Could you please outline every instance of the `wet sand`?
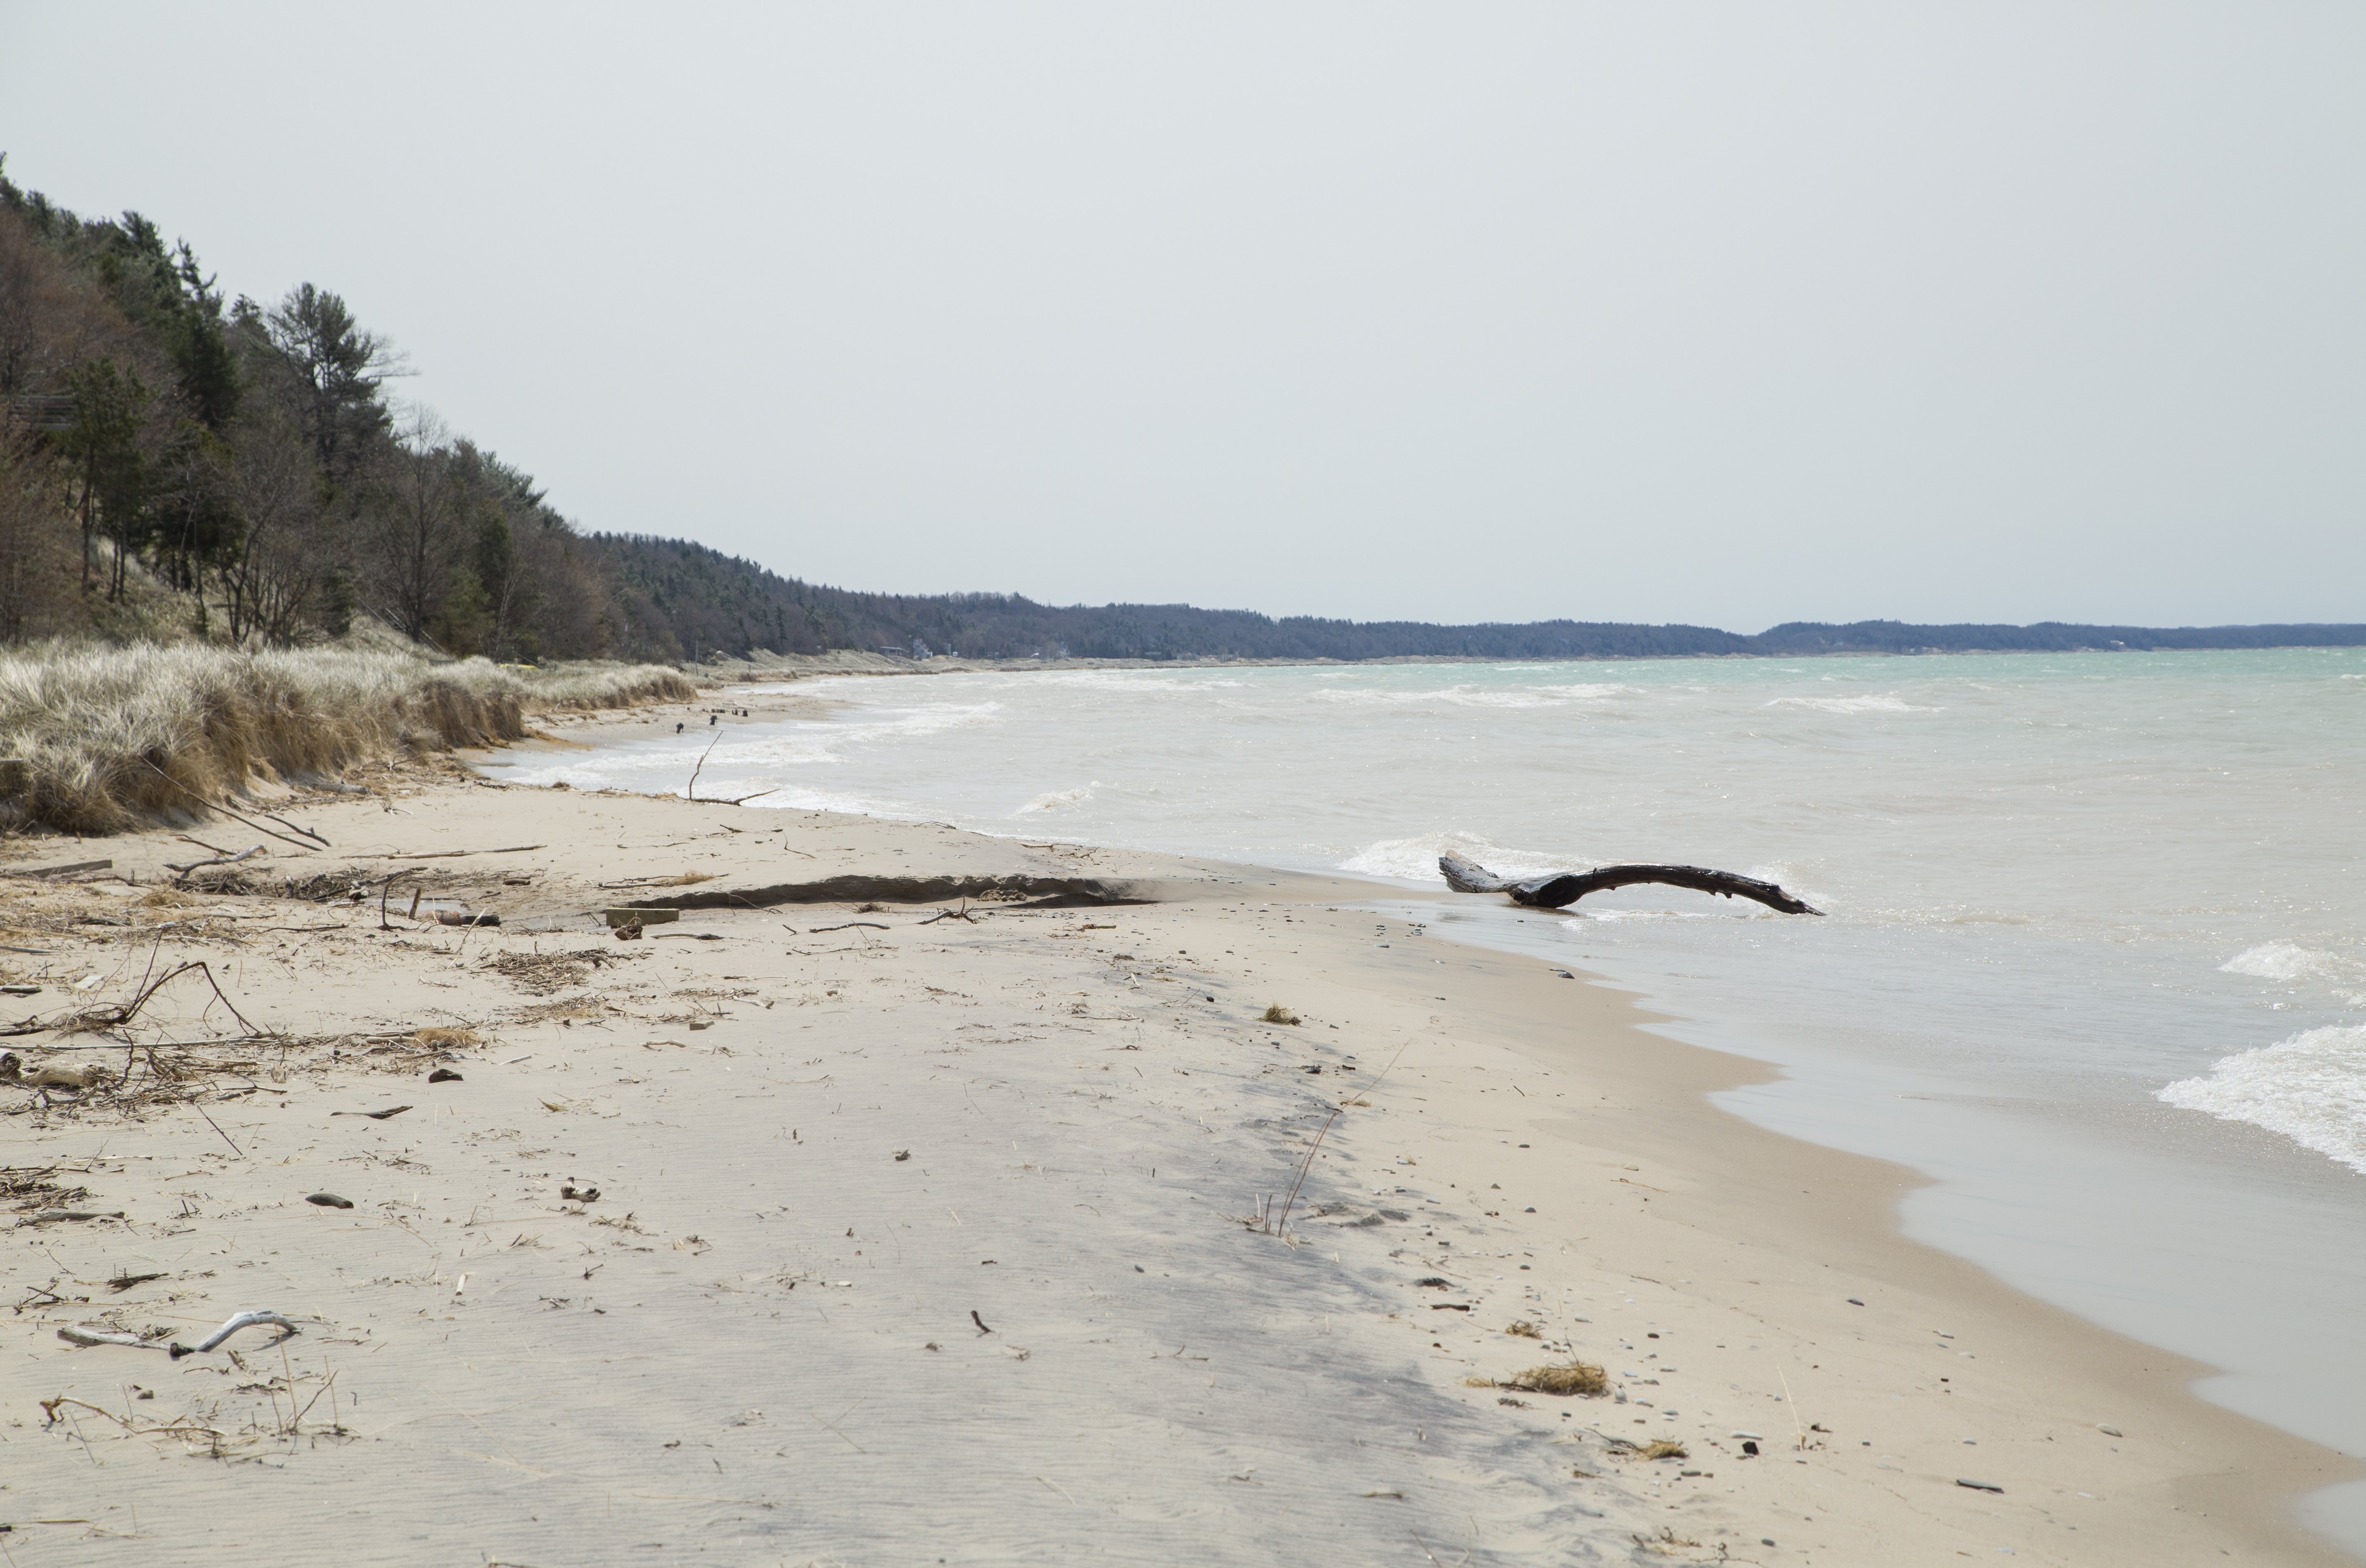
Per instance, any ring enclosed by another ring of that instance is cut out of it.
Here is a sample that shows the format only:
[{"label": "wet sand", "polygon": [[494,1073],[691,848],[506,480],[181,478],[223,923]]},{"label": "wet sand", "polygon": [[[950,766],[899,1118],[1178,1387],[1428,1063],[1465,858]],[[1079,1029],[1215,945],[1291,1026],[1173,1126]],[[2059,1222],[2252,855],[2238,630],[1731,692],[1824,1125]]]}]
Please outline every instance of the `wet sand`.
[{"label": "wet sand", "polygon": [[[2295,1494],[2356,1474],[2350,1462],[2191,1397],[2200,1368],[2093,1328],[1897,1234],[1908,1171],[1765,1134],[1705,1103],[1763,1066],[1667,1041],[1624,996],[1350,908],[1402,890],[1123,852],[1035,847],[918,824],[476,783],[447,768],[381,773],[382,799],[301,798],[273,808],[331,842],[311,854],[275,842],[226,893],[143,902],[195,849],[172,835],[18,843],[11,865],[112,857],[129,882],[0,883],[5,954],[12,1015],[44,1019],[131,1000],[144,977],[204,959],[252,1032],[192,972],[112,1033],[135,1041],[245,1040],[146,1052],[47,1030],[4,1042],[31,1062],[130,1064],[130,1082],[85,1093],[0,1087],[10,1169],[51,1173],[9,1200],[11,1332],[0,1372],[0,1520],[16,1562],[587,1561],[1709,1562],[1889,1563],[2014,1555],[2060,1564],[2346,1562],[2282,1519]],[[503,925],[461,931],[363,903],[274,896],[393,873]],[[284,1312],[302,1332],[247,1328],[213,1353],[61,1342],[61,1326],[197,1340],[239,1308]],[[733,894],[629,942],[586,916],[603,904]],[[1574,1357],[1606,1370],[1598,1398],[1471,1385]],[[783,890],[846,876],[880,896],[785,903]],[[218,821],[194,835],[238,850],[258,834]],[[126,1217],[22,1223],[56,1207]]]}]

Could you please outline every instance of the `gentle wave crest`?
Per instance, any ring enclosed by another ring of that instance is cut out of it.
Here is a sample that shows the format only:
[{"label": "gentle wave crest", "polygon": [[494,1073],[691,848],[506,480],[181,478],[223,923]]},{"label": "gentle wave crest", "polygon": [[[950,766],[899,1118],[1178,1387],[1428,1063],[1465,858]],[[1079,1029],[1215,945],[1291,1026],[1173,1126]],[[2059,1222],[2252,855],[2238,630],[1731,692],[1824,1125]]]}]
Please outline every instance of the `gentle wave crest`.
[{"label": "gentle wave crest", "polygon": [[2224,1058],[2205,1076],[2174,1081],[2157,1092],[2158,1099],[2177,1106],[2260,1126],[2366,1173],[2366,1025],[2337,1025],[2308,1030],[2278,1044]]},{"label": "gentle wave crest", "polygon": [[1893,694],[1869,696],[1831,698],[1786,697],[1772,700],[1763,705],[1766,707],[1797,707],[1834,713],[1881,712],[1933,712],[1944,711],[1940,708],[1910,704]]},{"label": "gentle wave crest", "polygon": [[2329,954],[2315,951],[2289,942],[2276,941],[2248,948],[2219,967],[2221,971],[2278,980],[2288,980],[2329,975],[2341,967],[2342,961]]},{"label": "gentle wave crest", "polygon": [[1391,691],[1335,688],[1321,689],[1313,694],[1316,700],[1361,706],[1402,706],[1436,702],[1466,707],[1510,709],[1560,707],[1581,702],[1602,701],[1632,692],[1637,689],[1619,685],[1588,684],[1495,689],[1467,684],[1433,691]]}]

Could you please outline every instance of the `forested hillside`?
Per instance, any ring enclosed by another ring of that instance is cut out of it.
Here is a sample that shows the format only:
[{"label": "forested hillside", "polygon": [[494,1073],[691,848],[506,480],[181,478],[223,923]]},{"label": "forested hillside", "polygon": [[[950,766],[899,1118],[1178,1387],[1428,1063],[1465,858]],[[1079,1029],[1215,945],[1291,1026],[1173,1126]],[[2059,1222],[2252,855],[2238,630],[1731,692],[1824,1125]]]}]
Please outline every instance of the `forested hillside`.
[{"label": "forested hillside", "polygon": [[1008,594],[895,596],[809,585],[693,543],[628,534],[584,534],[549,506],[536,482],[483,445],[389,399],[387,385],[408,369],[397,350],[328,288],[307,283],[270,303],[225,297],[193,249],[138,213],[86,219],[9,181],[0,164],[0,643],[60,636],[125,641],[194,638],[244,646],[286,646],[343,634],[364,616],[433,651],[517,662],[592,657],[670,660],[851,648],[993,656],[1358,658],[1416,655],[1516,658],[2366,644],[2366,627],[2139,628],[1786,624],[1753,637],[1705,627],[1565,622],[1459,626],[1285,618],[1177,605],[1046,606]]}]

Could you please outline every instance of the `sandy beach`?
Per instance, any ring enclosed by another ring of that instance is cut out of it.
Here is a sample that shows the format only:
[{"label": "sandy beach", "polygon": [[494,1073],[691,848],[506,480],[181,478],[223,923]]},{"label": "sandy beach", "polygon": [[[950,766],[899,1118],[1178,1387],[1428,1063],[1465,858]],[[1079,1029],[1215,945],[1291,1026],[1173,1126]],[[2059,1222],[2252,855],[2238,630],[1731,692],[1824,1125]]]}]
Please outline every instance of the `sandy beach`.
[{"label": "sandy beach", "polygon": [[[0,1534],[13,1563],[774,1562],[1763,1562],[2330,1563],[2349,1561],[2283,1520],[2290,1500],[2358,1467],[2185,1393],[2208,1370],[2090,1327],[1898,1235],[1893,1212],[1911,1173],[1755,1130],[1703,1098],[1768,1070],[1649,1034],[1629,997],[1530,960],[1459,947],[1356,907],[1402,888],[855,817],[489,783],[441,760],[350,774],[366,796],[276,790],[187,833],[248,860],[174,877],[205,852],[174,833],[14,841],[0,871],[108,858],[106,870],[0,880],[15,1082],[4,1085],[10,1330],[0,1369]],[[704,722],[711,702],[578,722],[565,734]],[[1575,1362],[1603,1369],[1598,1395],[1524,1390],[1522,1372]],[[619,940],[597,911],[662,904],[680,913]],[[176,1357],[248,1308],[290,1318]],[[31,1081],[96,1066],[109,1076],[84,1090]],[[501,915],[499,926],[439,924],[445,910]]]}]

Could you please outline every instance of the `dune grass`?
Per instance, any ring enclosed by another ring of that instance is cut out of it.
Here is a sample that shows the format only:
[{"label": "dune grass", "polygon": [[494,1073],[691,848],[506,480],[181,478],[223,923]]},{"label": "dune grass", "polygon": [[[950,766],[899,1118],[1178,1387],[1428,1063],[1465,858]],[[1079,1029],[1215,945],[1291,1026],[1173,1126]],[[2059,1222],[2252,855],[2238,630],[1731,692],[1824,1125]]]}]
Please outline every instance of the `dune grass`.
[{"label": "dune grass", "polygon": [[582,665],[524,673],[476,659],[439,665],[397,653],[335,648],[247,653],[199,644],[90,647],[54,644],[0,654],[0,826],[103,834],[194,817],[258,778],[309,783],[332,778],[354,761],[399,754],[501,744],[524,735],[527,715],[536,710],[607,708],[693,698],[696,689],[678,672],[658,666]]}]

